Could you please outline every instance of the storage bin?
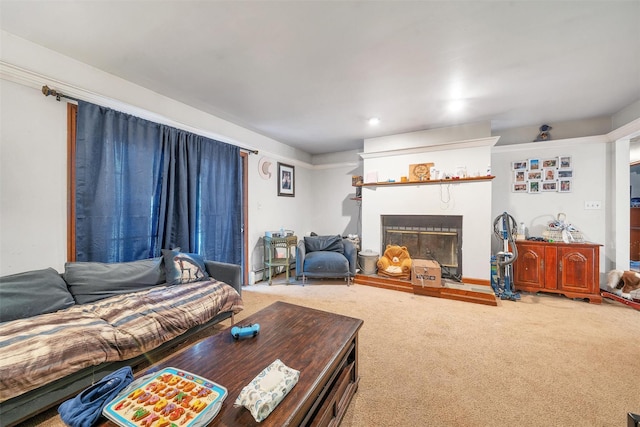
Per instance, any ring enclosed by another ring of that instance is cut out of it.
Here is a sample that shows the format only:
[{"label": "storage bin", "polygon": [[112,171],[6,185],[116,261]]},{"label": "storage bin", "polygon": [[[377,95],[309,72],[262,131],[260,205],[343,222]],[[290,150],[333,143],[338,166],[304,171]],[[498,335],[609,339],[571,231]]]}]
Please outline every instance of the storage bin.
[{"label": "storage bin", "polygon": [[379,254],[375,252],[367,250],[368,251],[361,251],[358,256],[359,260],[358,259],[359,264],[362,274],[371,275],[376,274],[377,270],[377,263],[379,256]]}]

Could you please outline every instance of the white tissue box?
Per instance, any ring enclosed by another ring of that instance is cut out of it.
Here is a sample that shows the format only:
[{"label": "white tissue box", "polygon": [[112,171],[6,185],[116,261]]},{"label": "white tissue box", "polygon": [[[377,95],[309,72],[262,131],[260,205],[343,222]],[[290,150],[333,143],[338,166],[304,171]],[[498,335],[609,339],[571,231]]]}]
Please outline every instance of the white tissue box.
[{"label": "white tissue box", "polygon": [[243,406],[250,411],[256,422],[261,422],[271,413],[284,398],[297,382],[299,378],[300,372],[288,367],[284,363],[277,359],[259,374],[246,386],[241,391],[234,404],[235,407]]}]

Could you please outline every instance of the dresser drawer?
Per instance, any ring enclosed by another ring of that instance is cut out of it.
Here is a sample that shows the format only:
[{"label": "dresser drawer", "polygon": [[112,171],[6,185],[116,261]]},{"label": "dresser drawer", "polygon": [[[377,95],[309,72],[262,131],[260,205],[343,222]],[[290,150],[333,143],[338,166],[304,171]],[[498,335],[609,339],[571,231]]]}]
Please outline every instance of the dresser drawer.
[{"label": "dresser drawer", "polygon": [[350,362],[342,370],[331,387],[324,403],[323,403],[311,425],[311,426],[324,427],[335,425],[335,421],[338,419],[338,415],[345,410],[350,400],[351,394],[346,391],[350,389],[350,384],[355,385],[354,380],[355,368],[355,362]]}]

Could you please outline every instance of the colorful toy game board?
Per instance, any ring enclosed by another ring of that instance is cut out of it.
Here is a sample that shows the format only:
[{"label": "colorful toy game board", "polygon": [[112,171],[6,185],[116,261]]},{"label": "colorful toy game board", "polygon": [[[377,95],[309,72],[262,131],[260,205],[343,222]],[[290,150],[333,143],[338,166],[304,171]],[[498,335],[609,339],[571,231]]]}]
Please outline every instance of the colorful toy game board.
[{"label": "colorful toy game board", "polygon": [[169,367],[135,382],[104,408],[103,413],[106,417],[121,426],[128,427],[171,427],[176,426],[195,427],[207,425],[218,413],[227,394],[226,388],[209,380],[179,369]]}]

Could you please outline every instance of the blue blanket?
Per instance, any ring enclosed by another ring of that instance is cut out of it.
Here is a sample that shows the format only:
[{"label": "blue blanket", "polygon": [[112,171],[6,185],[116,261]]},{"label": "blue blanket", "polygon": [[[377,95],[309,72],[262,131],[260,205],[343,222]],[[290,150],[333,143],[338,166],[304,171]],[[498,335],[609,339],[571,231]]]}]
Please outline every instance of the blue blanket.
[{"label": "blue blanket", "polygon": [[74,398],[64,402],[59,406],[58,411],[65,424],[71,427],[91,427],[98,419],[101,414],[104,407],[118,395],[118,393],[133,381],[133,373],[129,365],[122,368],[106,376],[101,380],[83,391]]}]

